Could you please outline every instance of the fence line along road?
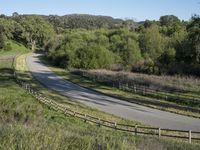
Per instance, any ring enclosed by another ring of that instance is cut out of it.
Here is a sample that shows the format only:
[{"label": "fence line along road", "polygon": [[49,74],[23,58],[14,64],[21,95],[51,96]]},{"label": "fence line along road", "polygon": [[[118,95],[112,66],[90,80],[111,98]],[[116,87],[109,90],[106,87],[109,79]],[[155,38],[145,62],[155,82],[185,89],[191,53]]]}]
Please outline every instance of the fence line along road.
[{"label": "fence line along road", "polygon": [[[85,122],[91,122],[98,125],[98,126],[102,126],[114,129],[115,130],[133,133],[136,135],[140,134],[147,135],[151,135],[161,137],[165,137],[181,139],[188,140],[189,143],[192,143],[192,141],[196,142],[200,142],[200,132],[198,131],[194,131],[188,130],[190,131],[182,130],[162,129],[161,128],[149,127],[137,125],[132,125],[122,124],[118,123],[92,116],[88,114],[84,114],[73,110],[68,107],[61,105],[55,101],[46,97],[37,90],[31,87],[31,85],[19,79],[16,71],[13,64],[13,66],[14,78],[18,84],[30,94],[32,95],[38,100],[42,103],[46,105],[50,108],[60,112],[66,115],[68,115],[76,117],[81,119]],[[16,61],[14,57],[13,62]]]},{"label": "fence line along road", "polygon": [[[199,107],[192,107],[187,105],[188,101],[190,103],[194,106],[200,106],[200,97],[196,97],[188,95],[181,95],[181,93],[176,93],[179,91],[169,91],[157,89],[150,88],[145,86],[138,85],[131,82],[130,83],[116,80],[112,81],[112,79],[105,77],[101,77],[101,75],[92,74],[82,70],[75,70],[71,72],[75,74],[89,79],[100,83],[108,86],[117,88],[121,90],[131,92],[144,96],[150,96],[150,97],[155,99],[159,101],[146,100],[142,98],[140,98],[141,103],[150,104],[158,106],[162,106],[171,107],[176,109],[185,110],[187,111],[188,110],[193,112],[200,113],[200,111]],[[161,103],[166,101],[174,102],[181,102],[179,103],[187,102],[187,103],[184,103],[184,105],[175,104],[163,103]],[[177,94],[175,95],[169,95],[171,94]],[[135,102],[133,99],[131,100]]]},{"label": "fence line along road", "polygon": [[[184,95],[184,97],[181,97],[180,93],[188,92],[192,92],[190,91],[184,91],[176,89],[166,90],[155,88],[151,88],[147,86],[136,84],[132,82],[128,82],[121,80],[114,80],[109,77],[102,77],[102,75],[94,74],[91,73],[83,70],[78,69],[80,70],[74,70],[72,71],[73,73],[90,79],[95,81],[100,82],[104,84],[118,88],[125,91],[130,91],[136,93],[140,93],[144,95],[149,94],[155,94],[159,92],[160,92],[159,94],[163,96],[163,98],[167,100],[167,99],[182,100],[196,101],[200,100],[200,97],[197,97],[189,95]],[[173,96],[168,94],[177,94],[177,96]]]}]

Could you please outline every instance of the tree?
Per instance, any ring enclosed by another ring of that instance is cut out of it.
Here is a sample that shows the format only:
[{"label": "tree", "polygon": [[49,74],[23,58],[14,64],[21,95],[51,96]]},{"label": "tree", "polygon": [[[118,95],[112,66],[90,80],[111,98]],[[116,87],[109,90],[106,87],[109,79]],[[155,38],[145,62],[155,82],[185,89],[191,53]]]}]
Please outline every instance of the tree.
[{"label": "tree", "polygon": [[5,41],[3,33],[3,28],[4,27],[0,26],[0,49],[2,49],[5,45]]},{"label": "tree", "polygon": [[113,53],[108,50],[103,46],[97,45],[99,44],[92,43],[87,46],[80,48],[75,51],[75,59],[71,61],[74,61],[74,65],[73,67],[79,68],[90,69],[107,68],[109,68],[111,64],[115,63],[114,62],[114,59],[115,57]]},{"label": "tree", "polygon": [[175,56],[176,52],[174,48],[168,47],[170,48],[165,49],[165,50],[159,58],[158,57],[156,64],[157,62],[157,66],[158,66],[160,71],[158,72],[161,73],[167,73],[168,69],[169,71],[170,64],[172,64],[175,60]]},{"label": "tree", "polygon": [[196,15],[194,15],[191,20],[192,21],[188,24],[187,28],[188,36],[189,54],[190,58],[191,58],[191,62],[196,63],[200,63],[200,16]]},{"label": "tree", "polygon": [[141,55],[141,50],[140,50],[138,42],[132,39],[129,39],[125,48],[122,53],[122,58],[124,61],[124,65],[130,67],[128,66],[133,67],[140,59],[141,61],[142,56]]},{"label": "tree", "polygon": [[14,23],[16,22],[11,19],[5,18],[0,18],[0,25],[2,29],[3,27],[3,30],[4,36],[10,39],[13,37],[12,34],[14,31],[15,24],[14,26]]},{"label": "tree", "polygon": [[164,39],[162,35],[161,35],[159,31],[159,27],[158,26],[154,24],[154,25],[150,26],[152,27],[146,29],[144,33],[140,35],[140,47],[142,51],[143,54],[148,55],[151,59],[155,61],[163,52],[165,47]]},{"label": "tree", "polygon": [[165,16],[161,16],[160,19],[160,24],[163,26],[168,26],[176,23],[180,23],[180,20],[178,19],[179,18],[173,15],[167,15]]},{"label": "tree", "polygon": [[20,15],[16,12],[15,11],[12,15],[12,17],[18,17]]},{"label": "tree", "polygon": [[33,52],[35,50],[37,46],[41,48],[42,47],[47,43],[50,38],[54,36],[54,31],[52,26],[45,20],[41,17],[37,16],[23,16],[19,21],[19,22],[24,29],[24,31],[23,35],[26,40],[28,46],[30,46]]}]

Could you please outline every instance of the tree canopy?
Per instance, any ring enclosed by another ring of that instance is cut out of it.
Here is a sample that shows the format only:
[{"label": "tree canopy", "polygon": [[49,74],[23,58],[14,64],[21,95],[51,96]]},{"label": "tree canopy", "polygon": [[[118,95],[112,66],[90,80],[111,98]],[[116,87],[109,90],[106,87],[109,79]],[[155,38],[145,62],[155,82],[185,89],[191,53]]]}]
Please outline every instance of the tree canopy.
[{"label": "tree canopy", "polygon": [[115,19],[111,17],[105,16],[81,15],[76,14],[61,16],[52,15],[48,16],[36,15],[21,15],[17,13],[13,13],[10,17],[3,15],[0,16],[0,49],[9,50],[9,46],[5,44],[7,40],[13,40],[18,42],[33,50],[43,50],[47,59],[56,65],[67,68],[68,67],[91,69],[103,68],[117,70],[124,70],[135,71],[154,74],[179,74],[200,75],[198,68],[200,65],[200,18],[197,14],[193,16],[190,21],[181,21],[178,17],[171,15],[161,16],[159,21],[149,20],[137,23],[132,20]]}]

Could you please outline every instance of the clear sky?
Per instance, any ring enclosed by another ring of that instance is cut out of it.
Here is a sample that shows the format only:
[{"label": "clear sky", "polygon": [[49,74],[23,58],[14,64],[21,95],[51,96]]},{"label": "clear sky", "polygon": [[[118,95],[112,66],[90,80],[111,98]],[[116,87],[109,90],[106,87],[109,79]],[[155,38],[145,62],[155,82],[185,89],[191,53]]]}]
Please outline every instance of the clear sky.
[{"label": "clear sky", "polygon": [[113,16],[111,17],[126,19],[126,18],[133,19],[137,21],[142,21],[146,19],[153,20],[153,19],[158,20],[160,16],[165,15],[170,15],[172,14],[177,16],[181,19],[187,20],[194,14],[200,14],[200,0],[0,0],[0,14],[10,15],[14,12],[18,12],[20,14],[42,14],[47,15],[51,14],[62,15],[75,13],[82,14],[87,14],[102,15]]}]

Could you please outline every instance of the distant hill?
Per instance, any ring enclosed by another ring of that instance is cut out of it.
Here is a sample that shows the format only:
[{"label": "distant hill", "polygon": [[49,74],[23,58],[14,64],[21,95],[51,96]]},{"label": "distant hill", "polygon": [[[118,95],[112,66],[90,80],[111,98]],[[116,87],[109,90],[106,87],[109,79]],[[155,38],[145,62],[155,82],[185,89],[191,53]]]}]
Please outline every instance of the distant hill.
[{"label": "distant hill", "polygon": [[111,29],[124,27],[128,27],[129,29],[134,31],[140,24],[140,22],[136,22],[132,20],[125,20],[108,16],[95,15],[83,14],[71,14],[62,16],[54,15],[48,15],[50,16],[44,15],[26,14],[21,15],[17,13],[13,13],[13,16],[10,16],[0,15],[0,18],[5,18],[20,17],[18,18],[25,16],[39,16],[44,18],[50,22],[54,27],[54,28],[58,30],[61,29],[78,29],[83,28],[81,29],[86,29],[91,30],[89,29],[107,28]]},{"label": "distant hill", "polygon": [[59,16],[55,15],[46,16],[46,17],[49,21],[51,23],[55,26],[53,27],[58,27],[66,29],[68,28],[71,29],[81,28],[85,29],[89,29],[106,28],[116,28],[124,26],[128,26],[131,29],[135,29],[138,25],[137,23],[131,20],[126,21],[121,19],[116,19],[109,16],[99,16],[84,14],[72,14],[70,15]]}]

